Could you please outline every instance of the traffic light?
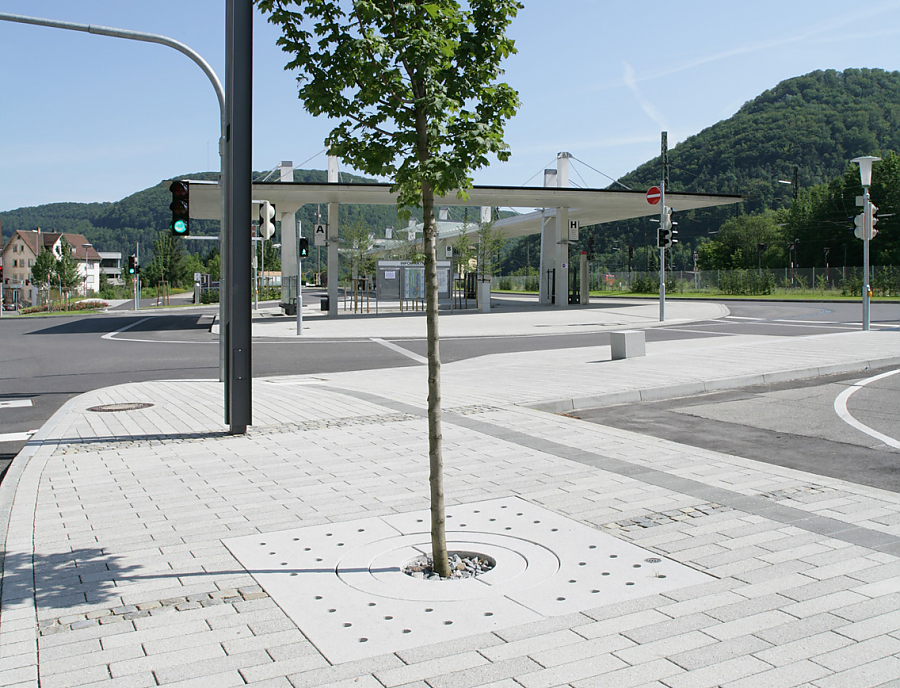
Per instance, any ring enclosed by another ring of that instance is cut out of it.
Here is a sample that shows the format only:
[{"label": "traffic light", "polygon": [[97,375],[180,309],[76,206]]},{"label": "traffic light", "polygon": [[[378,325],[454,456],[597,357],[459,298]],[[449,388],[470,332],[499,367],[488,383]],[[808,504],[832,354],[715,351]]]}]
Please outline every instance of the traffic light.
[{"label": "traffic light", "polygon": [[[863,212],[853,218],[856,228],[854,231],[854,235],[860,239],[865,239],[865,207]],[[878,231],[875,229],[878,219],[875,214],[879,208],[869,201],[869,204],[871,208],[871,230],[868,238],[871,240],[877,235]]]},{"label": "traffic light", "polygon": [[190,234],[189,221],[189,185],[187,181],[177,180],[172,182],[169,188],[172,195],[172,200],[170,207],[172,214],[172,218],[170,224],[170,229],[173,235],[178,236],[186,236]]},{"label": "traffic light", "polygon": [[259,234],[265,239],[270,239],[273,235],[275,231],[275,227],[274,218],[276,213],[275,206],[267,201],[262,201],[259,207]]},{"label": "traffic light", "polygon": [[669,248],[678,241],[674,238],[677,233],[673,226],[677,224],[672,221],[672,215],[675,210],[664,205],[661,220],[661,224],[658,233],[658,248]]},{"label": "traffic light", "polygon": [[304,237],[299,237],[299,252],[300,258],[304,258],[308,257],[309,251],[309,242],[308,238]]},{"label": "traffic light", "polygon": [[129,275],[133,275],[137,274],[137,270],[136,259],[134,255],[130,255],[128,259],[128,265],[127,272]]}]

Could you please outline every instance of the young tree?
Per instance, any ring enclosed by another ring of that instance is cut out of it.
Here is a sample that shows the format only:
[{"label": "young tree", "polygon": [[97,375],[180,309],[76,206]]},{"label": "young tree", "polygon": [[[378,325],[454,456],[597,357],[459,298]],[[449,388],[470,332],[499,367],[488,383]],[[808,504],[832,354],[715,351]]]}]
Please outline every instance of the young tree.
[{"label": "young tree", "polygon": [[33,282],[38,288],[39,293],[46,288],[48,289],[48,310],[49,308],[49,288],[51,279],[55,268],[56,260],[53,254],[50,250],[43,248],[35,260],[31,273]]},{"label": "young tree", "polygon": [[55,262],[51,278],[51,284],[56,284],[59,288],[61,292],[65,292],[67,302],[69,291],[80,285],[84,278],[78,271],[77,262],[74,256],[73,249],[64,236],[60,240],[60,256]]},{"label": "young tree", "polygon": [[428,408],[432,551],[436,573],[448,577],[444,513],[436,256],[435,196],[455,192],[462,198],[472,183],[470,172],[487,164],[490,153],[505,161],[509,155],[502,128],[518,107],[518,95],[509,85],[496,81],[502,73],[500,62],[516,50],[504,31],[522,5],[516,0],[469,0],[464,8],[454,0],[255,0],[271,22],[280,26],[283,34],[277,42],[292,57],[286,68],[299,70],[299,96],[310,113],[334,118],[337,124],[325,141],[331,152],[362,172],[392,178],[400,209],[420,207],[424,210],[427,339],[428,343]]},{"label": "young tree", "polygon": [[341,238],[341,243],[345,250],[345,254],[349,259],[349,277],[352,278],[369,276],[375,272],[375,259],[369,252],[372,239],[368,225],[358,218],[354,223],[344,228]]}]

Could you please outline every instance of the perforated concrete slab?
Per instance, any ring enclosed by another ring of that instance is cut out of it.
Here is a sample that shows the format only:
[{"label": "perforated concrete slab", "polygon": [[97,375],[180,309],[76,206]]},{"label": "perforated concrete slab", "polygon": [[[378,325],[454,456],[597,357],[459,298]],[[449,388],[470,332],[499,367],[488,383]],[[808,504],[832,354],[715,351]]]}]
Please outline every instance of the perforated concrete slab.
[{"label": "perforated concrete slab", "polygon": [[430,519],[427,511],[331,524],[225,540],[226,546],[292,620],[331,662],[338,663],[490,631],[712,580],[709,576],[517,498],[505,498],[447,508],[447,544],[450,551],[478,552],[496,560],[494,569],[476,578],[435,581],[414,579],[401,570],[413,558],[430,552]]}]

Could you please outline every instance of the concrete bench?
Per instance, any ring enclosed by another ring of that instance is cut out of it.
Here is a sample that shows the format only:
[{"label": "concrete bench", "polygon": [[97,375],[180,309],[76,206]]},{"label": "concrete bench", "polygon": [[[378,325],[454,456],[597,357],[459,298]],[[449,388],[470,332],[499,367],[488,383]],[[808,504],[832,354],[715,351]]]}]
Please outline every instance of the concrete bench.
[{"label": "concrete bench", "polygon": [[617,360],[642,356],[645,356],[645,335],[643,330],[626,330],[625,331],[611,332],[610,335],[612,360]]}]

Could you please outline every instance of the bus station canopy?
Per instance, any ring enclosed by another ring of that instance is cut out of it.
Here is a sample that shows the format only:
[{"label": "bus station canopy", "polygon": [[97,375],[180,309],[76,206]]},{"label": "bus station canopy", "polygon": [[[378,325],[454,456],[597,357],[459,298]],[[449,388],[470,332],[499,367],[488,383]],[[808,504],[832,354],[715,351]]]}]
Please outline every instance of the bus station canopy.
[{"label": "bus station canopy", "polygon": [[[661,206],[648,203],[645,190],[620,190],[546,187],[475,186],[467,191],[467,198],[459,198],[455,193],[435,199],[435,206],[464,206],[532,208],[530,212],[498,220],[493,224],[508,238],[541,232],[542,218],[553,217],[556,207],[569,208],[569,220],[578,220],[582,227],[640,217],[659,216]],[[290,213],[309,203],[329,203],[375,205],[396,205],[398,195],[391,191],[391,184],[359,184],[280,182],[256,182],[252,186],[253,202],[268,201],[276,207],[278,213]],[[187,180],[189,184],[189,209],[191,218],[214,220],[221,219],[222,204],[220,187],[217,183]],[[742,196],[710,194],[666,192],[666,205],[679,212],[736,203],[742,200]]]}]

